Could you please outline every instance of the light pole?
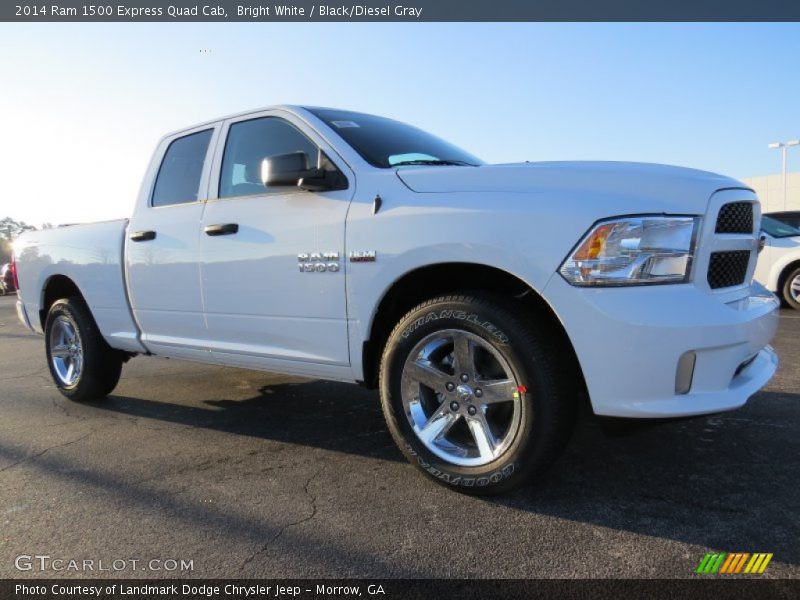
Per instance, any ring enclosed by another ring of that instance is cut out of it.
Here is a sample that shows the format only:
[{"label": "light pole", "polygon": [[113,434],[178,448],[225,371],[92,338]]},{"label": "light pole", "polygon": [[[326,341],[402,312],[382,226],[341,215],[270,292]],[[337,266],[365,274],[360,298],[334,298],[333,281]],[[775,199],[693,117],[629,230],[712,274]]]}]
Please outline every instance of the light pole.
[{"label": "light pole", "polygon": [[778,142],[769,144],[767,148],[774,149],[780,149],[782,153],[782,167],[783,189],[783,210],[787,210],[787,151],[789,147],[800,145],[800,140],[791,140],[786,142]]}]

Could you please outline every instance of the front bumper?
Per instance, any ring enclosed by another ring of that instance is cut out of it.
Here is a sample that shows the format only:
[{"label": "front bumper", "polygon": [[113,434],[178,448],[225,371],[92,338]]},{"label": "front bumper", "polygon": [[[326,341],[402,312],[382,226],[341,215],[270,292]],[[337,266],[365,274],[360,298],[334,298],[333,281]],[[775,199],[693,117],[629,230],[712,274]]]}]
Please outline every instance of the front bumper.
[{"label": "front bumper", "polygon": [[[753,283],[748,296],[725,304],[718,296],[703,291],[691,284],[616,288],[577,288],[555,275],[545,289],[545,296],[561,320],[572,342],[581,365],[594,411],[597,415],[636,418],[680,417],[725,411],[740,407],[770,380],[777,368],[779,358],[769,344],[778,326],[778,300],[758,283]],[[694,364],[687,393],[680,393],[679,362],[684,353],[694,353]]]}]

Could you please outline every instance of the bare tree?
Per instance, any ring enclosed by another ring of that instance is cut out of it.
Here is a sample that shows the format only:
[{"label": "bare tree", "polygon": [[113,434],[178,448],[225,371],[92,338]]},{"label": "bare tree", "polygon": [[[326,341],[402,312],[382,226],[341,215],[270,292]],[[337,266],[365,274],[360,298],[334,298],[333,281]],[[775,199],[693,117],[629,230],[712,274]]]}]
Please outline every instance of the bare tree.
[{"label": "bare tree", "polygon": [[22,221],[17,221],[9,217],[0,219],[0,264],[9,262],[11,258],[12,247],[11,245],[14,239],[23,232],[34,230],[37,228]]}]

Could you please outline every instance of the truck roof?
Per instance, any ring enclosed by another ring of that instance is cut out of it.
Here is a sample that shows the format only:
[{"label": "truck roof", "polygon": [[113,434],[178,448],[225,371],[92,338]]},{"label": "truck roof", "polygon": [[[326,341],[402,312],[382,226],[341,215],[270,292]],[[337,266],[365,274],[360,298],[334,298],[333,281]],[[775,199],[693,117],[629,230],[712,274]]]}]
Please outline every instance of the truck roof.
[{"label": "truck roof", "polygon": [[177,134],[194,129],[219,122],[228,119],[235,118],[261,112],[268,110],[283,110],[297,114],[299,112],[307,108],[304,106],[283,104],[281,105],[274,105],[256,108],[229,114],[197,123],[188,126],[182,127],[165,134],[163,137],[170,137]]}]

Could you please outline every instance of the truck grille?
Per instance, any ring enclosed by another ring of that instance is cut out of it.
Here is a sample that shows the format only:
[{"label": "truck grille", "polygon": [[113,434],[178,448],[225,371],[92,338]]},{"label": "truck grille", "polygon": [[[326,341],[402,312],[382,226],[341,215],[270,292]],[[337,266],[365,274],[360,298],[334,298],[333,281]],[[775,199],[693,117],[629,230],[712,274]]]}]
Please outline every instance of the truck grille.
[{"label": "truck grille", "polygon": [[713,289],[736,286],[744,283],[747,274],[751,252],[746,250],[711,252],[707,278],[710,287]]},{"label": "truck grille", "polygon": [[748,234],[753,232],[754,223],[753,212],[753,204],[750,202],[733,202],[723,205],[718,214],[716,224],[715,233],[733,233]]}]

